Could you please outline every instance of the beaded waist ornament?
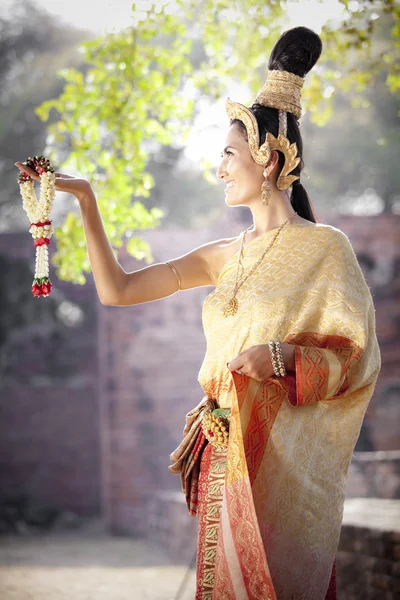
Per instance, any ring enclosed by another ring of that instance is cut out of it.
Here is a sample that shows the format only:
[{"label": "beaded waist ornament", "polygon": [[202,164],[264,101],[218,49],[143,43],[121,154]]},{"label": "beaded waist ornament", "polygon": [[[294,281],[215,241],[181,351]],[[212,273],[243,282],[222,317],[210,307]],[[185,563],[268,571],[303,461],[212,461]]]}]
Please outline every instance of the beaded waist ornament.
[{"label": "beaded waist ornament", "polygon": [[29,230],[32,235],[36,249],[36,257],[35,274],[31,289],[33,297],[49,296],[52,288],[52,284],[49,278],[49,270],[48,247],[54,230],[50,216],[55,196],[55,172],[49,160],[43,156],[34,156],[28,158],[23,164],[36,171],[40,177],[40,196],[38,201],[35,191],[33,178],[24,172],[19,172],[18,181],[23,202],[23,207],[27,214],[31,225]]},{"label": "beaded waist ornament", "polygon": [[222,450],[226,449],[228,445],[229,431],[230,409],[224,409],[218,408],[206,413],[203,418],[201,426],[204,435],[209,442],[218,450]]}]

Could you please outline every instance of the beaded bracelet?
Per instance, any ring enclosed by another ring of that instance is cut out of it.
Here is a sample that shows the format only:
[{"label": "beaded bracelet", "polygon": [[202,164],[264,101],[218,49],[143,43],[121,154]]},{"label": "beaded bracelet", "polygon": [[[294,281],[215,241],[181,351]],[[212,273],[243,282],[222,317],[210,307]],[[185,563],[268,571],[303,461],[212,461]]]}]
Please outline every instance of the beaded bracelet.
[{"label": "beaded bracelet", "polygon": [[268,343],[269,348],[271,357],[271,360],[274,371],[276,377],[281,377],[287,374],[284,363],[281,345],[279,341],[270,340]]}]

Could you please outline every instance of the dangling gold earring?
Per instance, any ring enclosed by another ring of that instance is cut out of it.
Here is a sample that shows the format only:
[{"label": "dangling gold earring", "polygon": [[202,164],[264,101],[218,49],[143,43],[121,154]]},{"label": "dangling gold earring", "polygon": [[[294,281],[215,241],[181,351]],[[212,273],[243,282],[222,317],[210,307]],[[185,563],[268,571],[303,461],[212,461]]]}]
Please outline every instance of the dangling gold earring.
[{"label": "dangling gold earring", "polygon": [[262,201],[263,205],[268,206],[271,195],[271,184],[268,178],[268,175],[266,170],[264,170],[263,175],[265,178],[261,188],[261,193]]}]

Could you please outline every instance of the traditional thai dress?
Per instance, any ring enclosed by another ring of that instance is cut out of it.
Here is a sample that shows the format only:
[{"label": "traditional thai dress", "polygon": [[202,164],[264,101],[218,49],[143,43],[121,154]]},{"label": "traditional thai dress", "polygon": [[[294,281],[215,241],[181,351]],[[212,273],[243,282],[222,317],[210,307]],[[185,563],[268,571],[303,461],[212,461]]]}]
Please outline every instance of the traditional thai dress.
[{"label": "traditional thai dress", "polygon": [[[221,272],[215,289],[206,297],[203,307],[203,325],[207,343],[206,353],[198,378],[206,396],[187,417],[184,441],[171,457],[176,463],[169,469],[180,473],[190,512],[199,516],[196,600],[323,600],[336,597],[334,564],[341,526],[348,469],[367,406],[372,395],[380,368],[380,354],[375,331],[375,312],[371,295],[349,240],[342,231],[324,224],[287,224],[258,268],[238,291],[239,310],[234,316],[224,317],[222,308],[232,296],[236,274],[238,252],[228,259]],[[284,377],[271,377],[261,382],[229,370],[226,364],[250,346],[265,344],[273,338],[295,346],[295,370]],[[217,406],[231,409],[228,449],[221,451],[205,440],[200,425],[204,413]],[[244,274],[248,272],[277,232],[269,230],[244,246]]]}]

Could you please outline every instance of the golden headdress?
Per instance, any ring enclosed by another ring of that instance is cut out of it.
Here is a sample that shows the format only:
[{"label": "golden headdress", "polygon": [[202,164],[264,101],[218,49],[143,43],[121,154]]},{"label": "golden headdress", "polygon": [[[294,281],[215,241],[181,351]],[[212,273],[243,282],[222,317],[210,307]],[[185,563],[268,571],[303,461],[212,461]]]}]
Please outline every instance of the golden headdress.
[{"label": "golden headdress", "polygon": [[247,130],[249,147],[253,158],[256,163],[265,166],[269,160],[272,149],[280,151],[285,155],[285,162],[277,181],[277,189],[284,190],[290,187],[299,177],[291,174],[301,160],[297,155],[298,151],[296,143],[291,144],[287,138],[287,112],[291,112],[296,118],[300,118],[302,113],[301,104],[301,91],[304,79],[287,71],[277,70],[270,70],[266,82],[262,89],[257,96],[255,103],[274,108],[279,111],[279,132],[277,138],[268,132],[264,143],[260,146],[260,139],[257,121],[252,112],[242,104],[232,101],[228,98],[226,102],[226,110],[230,120],[238,119],[243,122]]}]

